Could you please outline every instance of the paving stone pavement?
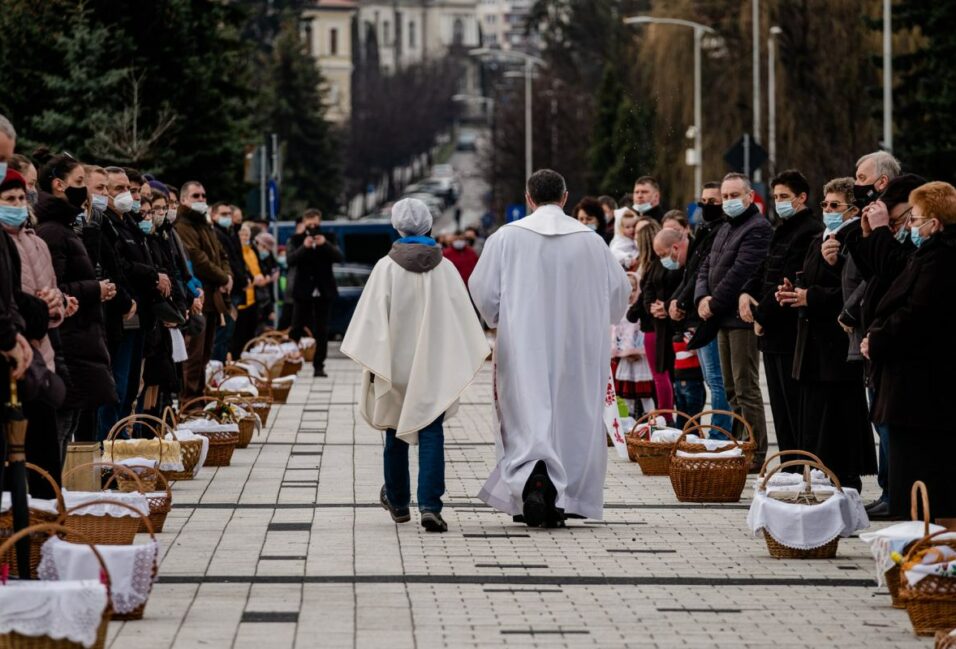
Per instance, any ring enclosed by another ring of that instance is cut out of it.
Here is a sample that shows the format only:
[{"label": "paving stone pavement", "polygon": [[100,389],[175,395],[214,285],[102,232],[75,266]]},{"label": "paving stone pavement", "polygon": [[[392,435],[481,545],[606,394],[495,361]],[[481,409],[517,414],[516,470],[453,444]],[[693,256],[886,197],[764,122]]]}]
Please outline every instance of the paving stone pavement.
[{"label": "paving stone pavement", "polygon": [[[489,367],[465,394],[459,416],[446,424],[446,534],[426,534],[417,521],[395,526],[376,501],[382,481],[382,436],[359,419],[356,403],[361,374],[351,362],[334,353],[328,363],[329,379],[310,379],[303,370],[286,406],[275,406],[268,426],[247,449],[235,451],[231,467],[205,470],[198,479],[174,484],[174,506],[160,539],[164,558],[143,621],[110,624],[109,646],[114,649],[343,647],[405,649],[488,647],[928,647],[931,641],[914,637],[905,612],[892,609],[886,592],[876,590],[869,551],[858,538],[842,539],[836,560],[785,561],[769,558],[764,541],[750,536],[745,524],[750,488],[738,505],[678,504],[667,477],[648,477],[610,451],[604,521],[572,521],[565,530],[530,530],[489,509],[475,497],[494,463]],[[865,481],[864,500],[877,493],[874,479]]]}]

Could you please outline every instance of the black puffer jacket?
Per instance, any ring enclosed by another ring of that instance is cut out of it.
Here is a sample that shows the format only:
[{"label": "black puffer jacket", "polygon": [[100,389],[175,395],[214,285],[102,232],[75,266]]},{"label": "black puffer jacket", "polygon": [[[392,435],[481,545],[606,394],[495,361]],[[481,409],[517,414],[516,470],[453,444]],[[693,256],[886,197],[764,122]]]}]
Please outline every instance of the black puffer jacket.
[{"label": "black puffer jacket", "polygon": [[74,316],[65,320],[59,328],[61,348],[68,370],[67,393],[63,408],[68,409],[95,407],[116,401],[116,393],[103,326],[104,319],[100,296],[100,285],[85,246],[74,229],[78,210],[67,202],[41,191],[35,213],[38,219],[37,234],[47,243],[59,288],[66,294],[77,298],[80,308]]},{"label": "black puffer jacket", "polygon": [[767,255],[772,234],[772,226],[753,203],[743,214],[722,224],[716,235],[710,253],[703,262],[698,275],[695,293],[695,306],[706,296],[712,297],[710,308],[720,328],[752,328],[750,324],[743,322],[737,313],[739,297],[748,281],[753,277]]},{"label": "black puffer jacket", "polygon": [[687,262],[683,278],[671,298],[677,301],[677,307],[686,313],[686,324],[691,325],[699,322],[695,306],[694,295],[700,267],[709,254],[718,230],[725,220],[721,219],[713,222],[703,222],[698,228],[689,245]]},{"label": "black puffer jacket", "polygon": [[797,309],[780,306],[774,296],[778,286],[787,278],[792,282],[796,282],[796,273],[802,270],[810,242],[824,227],[809,209],[805,209],[783,221],[775,229],[771,239],[768,256],[758,270],[743,289],[759,303],[754,309],[754,318],[763,328],[764,334],[759,340],[759,347],[763,352],[793,354],[796,337],[797,323]]}]

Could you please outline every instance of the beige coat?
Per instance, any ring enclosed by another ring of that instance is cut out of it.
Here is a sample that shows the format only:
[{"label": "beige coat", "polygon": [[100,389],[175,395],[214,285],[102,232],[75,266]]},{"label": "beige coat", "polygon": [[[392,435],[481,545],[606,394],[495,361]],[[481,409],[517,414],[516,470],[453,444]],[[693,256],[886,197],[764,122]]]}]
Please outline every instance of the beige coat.
[{"label": "beige coat", "polygon": [[[48,246],[31,228],[24,227],[15,232],[7,231],[16,244],[21,263],[21,276],[22,292],[35,296],[40,289],[47,288],[57,289],[57,282]],[[54,351],[48,336],[44,336],[39,342],[38,348],[49,370],[55,371],[54,362]],[[49,327],[53,328],[57,327],[63,322],[64,311],[61,307],[55,314],[51,314]]]}]

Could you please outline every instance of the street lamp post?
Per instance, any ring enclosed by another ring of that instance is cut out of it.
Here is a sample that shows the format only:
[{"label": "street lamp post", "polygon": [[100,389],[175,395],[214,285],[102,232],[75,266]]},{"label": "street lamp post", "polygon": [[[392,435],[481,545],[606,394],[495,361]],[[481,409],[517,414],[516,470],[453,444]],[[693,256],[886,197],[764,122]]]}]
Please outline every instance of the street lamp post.
[{"label": "street lamp post", "polygon": [[680,19],[662,18],[650,16],[634,16],[623,19],[625,24],[662,24],[688,27],[694,30],[694,129],[695,194],[699,191],[703,183],[702,164],[702,85],[701,52],[702,39],[705,33],[717,33],[711,27],[691,21]]},{"label": "street lamp post", "polygon": [[[752,67],[753,89],[753,132],[752,136],[758,143],[761,138],[761,129],[762,125],[761,116],[760,61],[759,50],[760,0],[752,0]],[[755,182],[761,182],[761,171],[758,167],[753,173]]]},{"label": "street lamp post", "polygon": [[893,108],[892,85],[892,0],[884,0],[883,7],[883,148],[889,152],[893,152]]},{"label": "street lamp post", "polygon": [[523,63],[523,71],[525,90],[525,174],[526,180],[533,172],[533,158],[532,87],[533,74],[535,66],[546,67],[546,63],[540,58],[515,50],[500,50],[488,48],[477,48],[469,51],[470,55],[485,59],[509,59]]},{"label": "street lamp post", "polygon": [[776,170],[776,76],[776,39],[784,31],[778,26],[772,26],[770,30],[770,35],[768,39],[768,133],[769,168],[771,176],[775,174]]}]

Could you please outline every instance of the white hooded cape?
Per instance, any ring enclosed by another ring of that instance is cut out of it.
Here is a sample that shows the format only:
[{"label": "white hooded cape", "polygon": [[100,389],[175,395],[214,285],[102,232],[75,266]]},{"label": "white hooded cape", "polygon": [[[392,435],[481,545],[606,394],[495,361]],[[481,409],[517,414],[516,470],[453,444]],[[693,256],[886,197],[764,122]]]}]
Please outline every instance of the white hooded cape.
[{"label": "white hooded cape", "polygon": [[360,399],[361,414],[368,424],[378,430],[395,429],[398,437],[411,445],[418,442],[418,432],[444,413],[447,419],[455,414],[460,396],[478,373],[488,356],[490,348],[460,276],[454,265],[444,259],[431,271],[420,273],[406,270],[388,256],[377,263],[364,289],[341,346],[341,351],[364,368],[362,392]]},{"label": "white hooded cape", "polygon": [[631,284],[601,237],[568,216],[556,205],[545,205],[526,218],[506,226],[489,238],[469,283],[473,300],[487,322],[498,329],[495,351],[495,403],[499,426],[496,445],[498,463],[478,496],[491,506],[512,515],[522,512],[522,491],[537,460],[543,460],[558,491],[557,506],[570,513],[600,520],[603,512],[603,492],[607,459],[606,435],[603,417],[610,358],[610,325],[619,322],[627,310]]}]

